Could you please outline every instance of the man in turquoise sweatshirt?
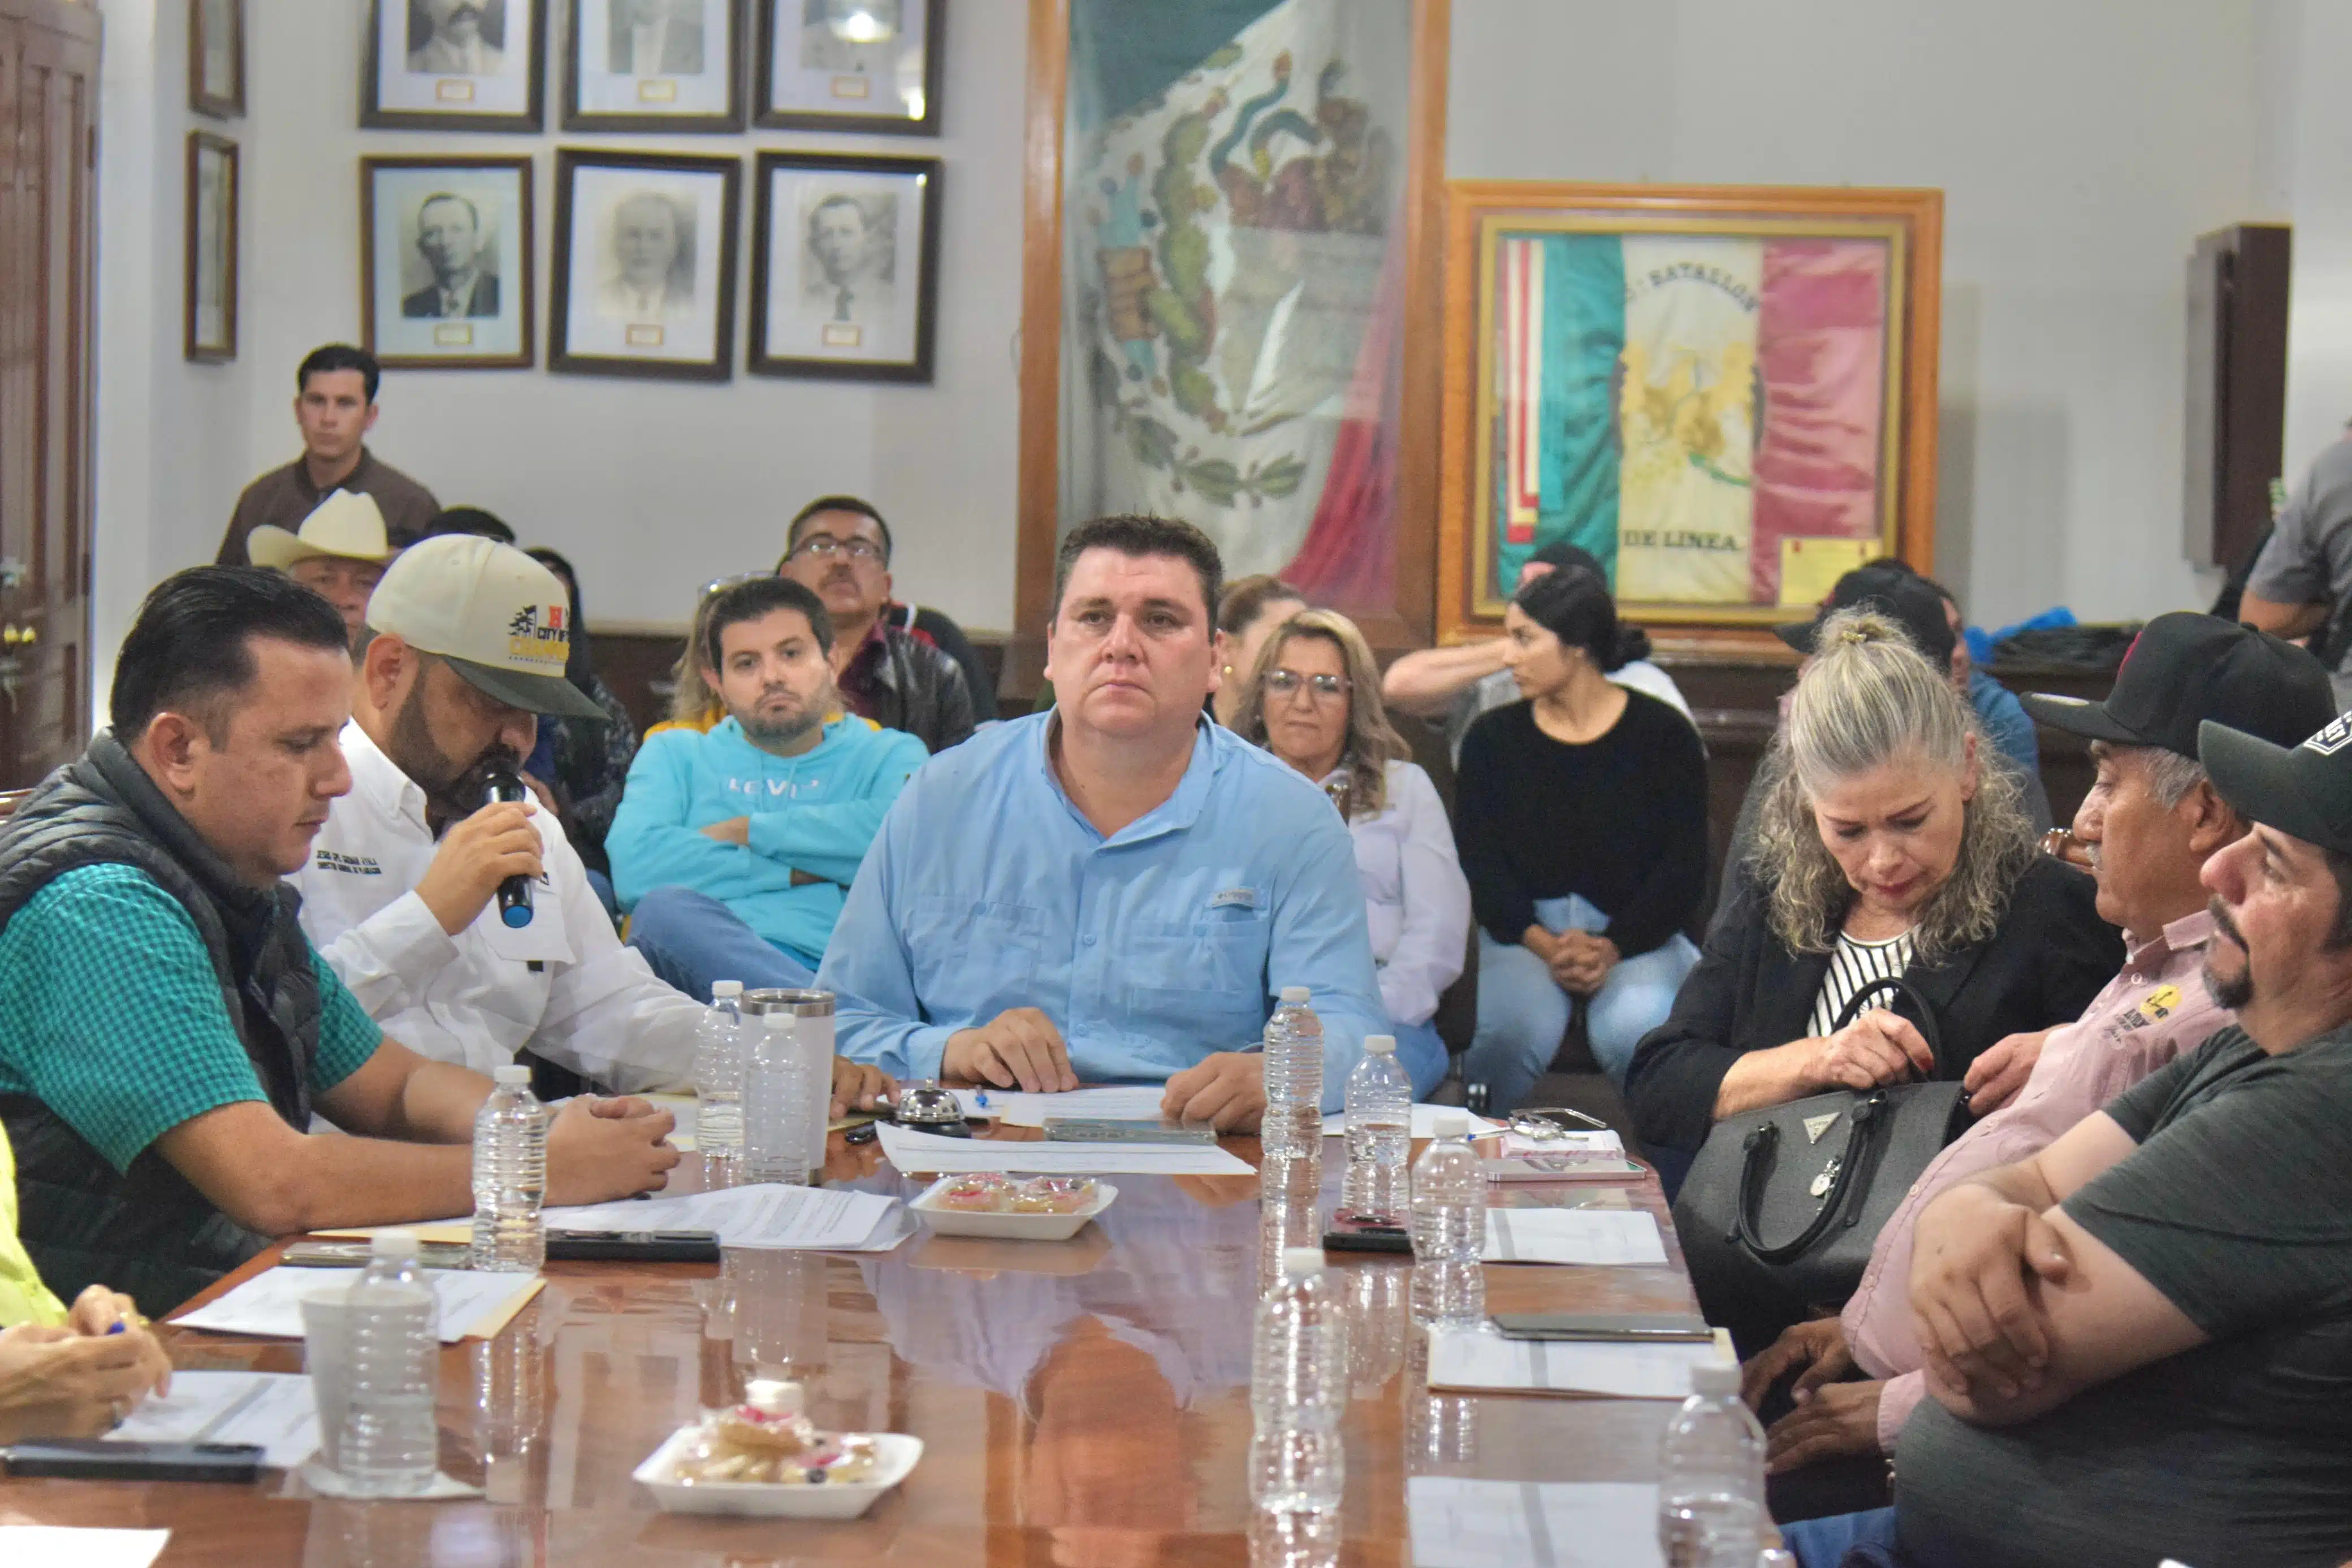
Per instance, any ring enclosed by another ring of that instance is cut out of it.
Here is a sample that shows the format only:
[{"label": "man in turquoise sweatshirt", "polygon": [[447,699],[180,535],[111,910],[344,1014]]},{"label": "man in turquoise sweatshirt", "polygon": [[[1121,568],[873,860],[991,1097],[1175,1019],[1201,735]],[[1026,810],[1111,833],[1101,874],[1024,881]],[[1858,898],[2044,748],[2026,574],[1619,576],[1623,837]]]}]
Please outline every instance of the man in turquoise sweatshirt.
[{"label": "man in turquoise sweatshirt", "polygon": [[704,651],[713,689],[730,715],[707,734],[674,728],[651,735],[636,754],[607,841],[616,894],[632,916],[630,940],[664,980],[707,1002],[715,979],[738,979],[750,988],[811,986],[850,885],[888,809],[928,754],[919,738],[851,716],[825,722],[837,705],[830,672],[832,620],[817,594],[793,580],[759,577],[725,589],[709,605]]}]

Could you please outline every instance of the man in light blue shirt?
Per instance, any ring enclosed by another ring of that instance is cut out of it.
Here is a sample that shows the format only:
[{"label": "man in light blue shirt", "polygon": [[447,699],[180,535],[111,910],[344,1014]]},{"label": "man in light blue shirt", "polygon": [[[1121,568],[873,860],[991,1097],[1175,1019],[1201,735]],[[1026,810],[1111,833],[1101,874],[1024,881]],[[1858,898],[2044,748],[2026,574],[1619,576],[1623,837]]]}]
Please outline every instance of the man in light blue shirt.
[{"label": "man in light blue shirt", "polygon": [[895,803],[847,897],[818,979],[836,995],[839,1051],[904,1078],[948,1077],[1051,1092],[1088,1082],[1166,1082],[1163,1113],[1228,1129],[1255,1128],[1265,1103],[1261,1057],[1250,1052],[1280,987],[1307,985],[1326,1029],[1325,1109],[1335,1111],[1366,1033],[1385,1031],[1350,837],[1337,812],[1311,781],[1202,716],[1214,687],[1212,612],[1222,570],[1213,543],[1188,524],[1115,516],[1075,528],[1061,548],[1046,670],[1060,698],[1053,712],[1005,723],[934,758]]}]

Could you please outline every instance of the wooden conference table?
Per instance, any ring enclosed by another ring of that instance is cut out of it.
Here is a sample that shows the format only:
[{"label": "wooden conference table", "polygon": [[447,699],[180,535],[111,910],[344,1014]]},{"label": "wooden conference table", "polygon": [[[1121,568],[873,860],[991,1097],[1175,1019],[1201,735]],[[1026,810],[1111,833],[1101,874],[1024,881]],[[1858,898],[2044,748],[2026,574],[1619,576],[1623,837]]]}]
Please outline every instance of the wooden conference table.
[{"label": "wooden conference table", "polygon": [[[163,1568],[750,1568],[750,1564],[846,1563],[925,1567],[1247,1563],[1253,1560],[1245,1480],[1251,1315],[1262,1268],[1280,1246],[1313,1243],[1335,1204],[1342,1162],[1328,1140],[1318,1207],[1248,1177],[1113,1176],[1118,1201],[1073,1242],[1055,1245],[916,1236],[887,1255],[730,1252],[725,1266],[550,1263],[545,1291],[495,1339],[445,1349],[441,1378],[442,1469],[488,1491],[476,1501],[365,1503],[315,1498],[290,1474],[268,1470],[255,1486],[0,1480],[0,1523],[171,1529]],[[1404,1480],[1414,1473],[1538,1480],[1654,1480],[1658,1437],[1673,1406],[1661,1401],[1429,1395],[1408,1332],[1408,1259],[1335,1253],[1350,1303],[1352,1399],[1346,1415],[1347,1484],[1337,1563],[1401,1568],[1410,1562]],[[630,1473],[675,1427],[734,1396],[760,1367],[796,1369],[821,1427],[911,1432],[927,1444],[914,1475],[853,1523],[705,1519],[661,1514]],[[1498,1206],[1632,1205],[1654,1214],[1666,1239],[1665,1268],[1487,1267],[1489,1311],[1689,1312],[1696,1306],[1657,1182],[1633,1185],[1528,1184],[1493,1188]],[[300,1371],[300,1345],[165,1329],[178,1367]],[[911,1197],[925,1185],[835,1135],[826,1179]],[[701,1179],[691,1155],[673,1180],[679,1191]],[[270,1265],[273,1249],[218,1289]],[[1255,1166],[1255,1140],[1226,1145]]]}]

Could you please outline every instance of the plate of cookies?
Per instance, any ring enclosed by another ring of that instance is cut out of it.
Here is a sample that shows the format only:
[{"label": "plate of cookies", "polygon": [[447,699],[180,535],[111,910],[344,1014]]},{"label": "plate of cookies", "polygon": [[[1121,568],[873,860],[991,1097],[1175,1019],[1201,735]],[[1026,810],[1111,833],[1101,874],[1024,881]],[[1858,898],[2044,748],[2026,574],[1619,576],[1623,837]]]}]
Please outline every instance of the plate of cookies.
[{"label": "plate of cookies", "polygon": [[754,1379],[739,1406],[708,1412],[700,1422],[677,1430],[632,1474],[667,1512],[766,1517],[849,1519],[863,1515],[881,1495],[905,1479],[922,1455],[922,1440],[901,1434],[843,1434],[819,1430],[804,1415],[803,1388],[797,1383]]},{"label": "plate of cookies", "polygon": [[1117,1188],[1090,1177],[1053,1176],[1022,1176],[999,1173],[975,1173],[943,1176],[908,1206],[932,1231],[943,1235],[1062,1242],[1074,1237],[1117,1198]]}]

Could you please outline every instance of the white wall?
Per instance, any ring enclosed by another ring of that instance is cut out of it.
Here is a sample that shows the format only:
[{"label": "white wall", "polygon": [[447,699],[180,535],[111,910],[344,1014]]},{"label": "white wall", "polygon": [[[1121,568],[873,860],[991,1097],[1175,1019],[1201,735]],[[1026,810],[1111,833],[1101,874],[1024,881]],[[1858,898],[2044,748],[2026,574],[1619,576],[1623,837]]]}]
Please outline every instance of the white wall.
[{"label": "white wall", "polygon": [[[246,477],[250,352],[230,365],[195,364],[182,358],[185,138],[198,127],[236,141],[248,174],[270,86],[249,82],[247,118],[226,123],[195,116],[187,108],[188,6],[184,0],[103,0],[104,46],[100,80],[96,520],[93,570],[93,704],[102,724],[115,649],[149,586],[173,570],[212,559],[227,516],[227,504]],[[247,342],[252,341],[251,301],[245,300]]]},{"label": "white wall", "polygon": [[[250,0],[253,78],[268,85],[276,123],[301,128],[262,147],[248,173],[254,219],[246,361],[254,367],[242,465],[249,474],[289,460],[299,449],[289,410],[292,370],[313,345],[359,336],[358,159],[419,152],[535,155],[542,364],[554,147],[574,145],[742,155],[745,171],[733,382],[695,385],[518,371],[388,373],[373,451],[429,486],[444,503],[485,505],[531,540],[562,549],[578,566],[592,625],[625,622],[684,622],[701,582],[774,561],[784,521],[803,501],[828,491],[864,494],[893,519],[898,591],[982,629],[1009,626],[1013,577],[1022,117],[1026,89],[1024,0],[956,0],[950,10],[943,138],[841,137],[759,131],[740,138],[453,135],[358,131],[356,93],[364,7],[360,0]],[[740,372],[752,212],[750,162],[754,148],[824,148],[945,159],[936,382],[922,388],[774,380]],[[560,118],[560,70],[550,69],[550,126]],[[223,519],[235,496],[232,484],[205,498]]]},{"label": "white wall", "polygon": [[[2211,590],[2179,555],[2186,260],[2195,234],[2240,220],[2283,218],[2257,179],[2268,132],[2256,113],[2268,5],[2179,0],[1454,0],[1448,164],[1454,177],[1937,186],[1946,192],[1937,561],[1977,622],[1993,626],[2060,602],[2087,619],[2136,617],[2210,601]],[[2352,195],[2343,152],[2352,118],[2332,73],[2346,55],[2347,8],[2324,3],[2333,52],[2302,49],[2307,102],[2326,99],[2336,134],[2311,154]],[[2336,420],[2352,412],[2352,353],[2339,331],[2333,350],[2344,388]],[[2316,246],[2297,207],[2298,299]]]},{"label": "white wall", "polygon": [[2342,434],[2352,412],[2352,163],[2344,154],[2352,142],[2352,104],[2334,67],[2352,55],[2352,8],[2326,0],[2280,0],[2267,10],[2261,99],[2269,106],[2263,175],[2274,206],[2292,213],[2294,224],[2284,461],[2291,484],[2319,451]]}]

